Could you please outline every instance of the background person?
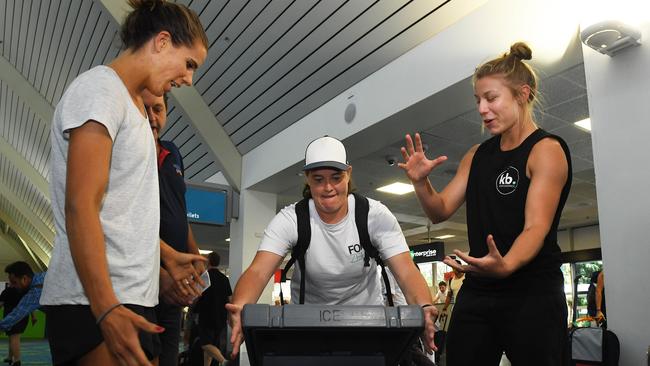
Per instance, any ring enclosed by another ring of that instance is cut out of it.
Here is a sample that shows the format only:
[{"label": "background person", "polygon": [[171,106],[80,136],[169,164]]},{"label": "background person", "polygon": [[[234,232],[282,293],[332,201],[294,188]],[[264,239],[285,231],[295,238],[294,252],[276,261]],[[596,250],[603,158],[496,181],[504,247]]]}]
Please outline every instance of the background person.
[{"label": "background person", "polygon": [[225,361],[224,353],[226,353],[227,313],[225,305],[232,300],[232,290],[230,286],[229,280],[218,268],[220,261],[219,253],[211,252],[208,256],[210,266],[208,271],[211,285],[205,291],[197,303],[196,307],[199,314],[198,330],[201,346],[203,350],[204,360],[204,366],[209,366],[214,358],[221,364]]},{"label": "background person", "polygon": [[197,15],[184,6],[160,0],[129,0],[133,10],[125,19],[120,33],[125,49],[107,66],[97,66],[81,74],[71,83],[55,109],[51,135],[52,151],[50,185],[56,233],[54,248],[41,299],[48,318],[46,325],[54,364],[105,365],[148,365],[159,353],[158,339],[150,334],[164,331],[152,322],[155,318],[153,307],[158,301],[160,258],[179,286],[188,289],[199,275],[192,266],[192,261],[203,259],[199,256],[177,253],[159,240],[159,199],[155,145],[142,99],[144,89],[161,96],[173,87],[191,85],[193,73],[207,55],[207,39]]},{"label": "background person", "polygon": [[[303,195],[307,198],[311,229],[311,243],[305,255],[306,280],[304,298],[305,304],[383,305],[379,275],[373,265],[364,266],[364,249],[355,250],[353,244],[360,243],[355,221],[355,199],[351,192],[351,179],[352,167],[347,164],[345,147],[339,140],[325,136],[311,142],[307,148],[305,171],[306,186]],[[233,354],[237,354],[243,338],[240,317],[243,306],[257,301],[265,286],[284,258],[296,244],[298,237],[295,204],[282,209],[274,218],[265,230],[263,239],[252,263],[239,279],[235,288],[232,304],[227,304],[233,333],[231,339],[233,346]],[[437,312],[432,303],[431,295],[424,279],[412,261],[406,241],[396,219],[384,205],[369,198],[368,229],[371,241],[397,280],[409,304],[418,304],[424,307],[426,325],[424,335],[426,346],[434,349],[433,335],[434,331],[433,322]],[[299,302],[300,271],[297,265],[294,270],[291,286],[291,302]]]},{"label": "background person", "polygon": [[604,279],[604,271],[601,270],[597,277],[596,294],[595,299],[596,297],[596,318],[599,323],[606,321],[606,304],[605,300]]},{"label": "background person", "polygon": [[[429,161],[424,153],[420,136],[416,134],[414,143],[410,136],[406,136],[406,147],[401,149],[405,162],[400,164],[415,187],[416,194],[427,216],[436,224],[447,219],[466,201],[468,234],[470,254],[454,251],[468,265],[461,266],[447,257],[444,263],[468,273],[456,301],[447,336],[447,365],[498,365],[504,351],[514,365],[562,365],[566,336],[566,308],[556,231],[571,185],[571,161],[566,142],[538,128],[533,119],[533,108],[538,92],[537,79],[533,71],[522,61],[531,59],[532,52],[525,43],[514,43],[509,52],[478,67],[474,74],[474,93],[483,125],[493,136],[479,146],[473,146],[463,158],[454,178],[440,193],[435,190],[426,176],[445,160],[444,156]],[[531,331],[529,324],[531,317],[544,326]]]},{"label": "background person", "polygon": [[[5,332],[9,339],[8,355],[3,361],[9,365],[20,364],[20,337],[28,325],[28,317],[26,316],[10,328],[5,331]],[[5,284],[5,288],[0,295],[0,307],[3,307],[3,317],[10,314],[13,309],[17,306],[24,293],[13,287],[12,288],[8,282]],[[32,314],[32,321],[35,320],[33,313]]]},{"label": "background person", "polygon": [[[144,89],[142,96],[156,144],[160,201],[160,238],[177,252],[199,254],[199,250],[188,222],[185,195],[186,190],[182,157],[177,147],[170,141],[165,141],[162,147],[159,138],[159,133],[166,127],[167,107],[167,96],[157,96]],[[201,296],[201,292],[196,288],[190,288],[191,294],[185,295],[175,286],[175,282],[163,264],[160,268],[160,286],[159,303],[155,308],[157,324],[165,329],[160,335],[161,352],[159,358],[159,366],[175,366],[178,362],[179,347],[181,327],[182,307],[189,305],[195,297]],[[203,262],[195,262],[197,273],[202,273],[204,269]]]},{"label": "background person", "polygon": [[[452,267],[452,272],[450,277],[448,281],[449,283],[449,287],[446,294],[445,301],[442,311],[446,312],[451,304],[456,302],[456,299],[459,293],[463,283],[465,279],[465,273],[461,271],[458,267]],[[459,265],[461,265],[461,262],[457,260],[454,261]]]},{"label": "background person", "polygon": [[444,281],[440,281],[438,284],[438,290],[434,298],[434,303],[441,303],[445,301],[447,296],[447,283]]},{"label": "background person", "polygon": [[[28,320],[28,316],[40,307],[39,302],[45,273],[39,273],[35,274],[31,268],[26,262],[18,261],[6,266],[5,271],[8,275],[10,288],[15,290],[18,294],[18,303],[9,311],[5,303],[5,310],[4,317],[0,323],[0,331],[5,331],[9,337],[10,361],[10,366],[20,366],[20,336],[24,331],[27,325]],[[32,325],[36,319],[32,316]]]}]

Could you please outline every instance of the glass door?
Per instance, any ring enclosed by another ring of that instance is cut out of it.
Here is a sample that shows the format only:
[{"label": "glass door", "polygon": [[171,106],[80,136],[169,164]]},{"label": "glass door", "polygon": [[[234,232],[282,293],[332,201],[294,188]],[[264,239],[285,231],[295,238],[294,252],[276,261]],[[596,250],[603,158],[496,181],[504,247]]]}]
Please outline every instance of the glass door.
[{"label": "glass door", "polygon": [[596,272],[602,270],[602,260],[593,261],[577,262],[573,264],[574,270],[574,291],[575,291],[573,311],[573,322],[578,318],[588,315],[587,306],[587,294],[592,275]]}]

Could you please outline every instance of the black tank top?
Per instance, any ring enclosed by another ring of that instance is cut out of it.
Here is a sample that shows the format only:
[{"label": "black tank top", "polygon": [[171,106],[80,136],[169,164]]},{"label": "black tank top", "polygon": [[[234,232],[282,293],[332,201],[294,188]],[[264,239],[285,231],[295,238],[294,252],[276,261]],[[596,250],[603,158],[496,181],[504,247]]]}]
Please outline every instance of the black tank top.
[{"label": "black tank top", "polygon": [[568,177],[561,193],[560,200],[551,227],[537,256],[530,262],[505,279],[486,278],[469,272],[463,286],[477,290],[496,291],[556,290],[562,289],[563,277],[560,268],[560,250],[557,240],[557,229],[561,213],[569,193],[572,179],[572,172],[570,155],[567,145],[560,137],[552,135],[541,129],[537,129],[516,148],[505,152],[500,149],[500,135],[494,136],[480,145],[474,155],[466,189],[466,212],[470,255],[474,257],[484,257],[487,253],[486,237],[491,233],[502,256],[507,254],[515,240],[523,230],[525,221],[525,207],[530,181],[526,174],[527,161],[534,144],[545,138],[554,138],[559,142],[566,155],[568,166]]}]

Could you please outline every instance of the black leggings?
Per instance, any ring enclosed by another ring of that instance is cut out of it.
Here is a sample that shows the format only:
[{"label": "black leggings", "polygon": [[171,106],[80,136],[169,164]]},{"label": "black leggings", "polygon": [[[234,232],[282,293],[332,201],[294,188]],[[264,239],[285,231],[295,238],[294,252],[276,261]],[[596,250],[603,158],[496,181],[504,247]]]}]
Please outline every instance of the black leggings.
[{"label": "black leggings", "polygon": [[448,329],[446,349],[447,366],[482,365],[489,366],[498,365],[504,351],[513,366],[527,366],[531,365],[556,366],[563,365],[567,340],[567,308],[565,295],[561,292],[545,293],[531,291],[523,293],[485,293],[462,287],[459,292]]}]

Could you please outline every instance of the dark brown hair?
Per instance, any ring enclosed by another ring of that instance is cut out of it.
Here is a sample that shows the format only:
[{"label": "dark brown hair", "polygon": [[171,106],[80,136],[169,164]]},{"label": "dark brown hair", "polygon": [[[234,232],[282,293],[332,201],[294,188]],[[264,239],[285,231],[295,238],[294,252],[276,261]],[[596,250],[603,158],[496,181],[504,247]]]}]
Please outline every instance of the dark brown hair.
[{"label": "dark brown hair", "polygon": [[530,88],[530,94],[527,101],[527,112],[532,115],[533,108],[538,102],[538,79],[536,74],[530,66],[522,61],[532,59],[532,51],[526,43],[522,42],[516,42],[510,48],[510,52],[505,53],[500,57],[494,59],[484,63],[476,68],[473,78],[473,83],[486,76],[502,76],[506,81],[511,91],[515,97],[520,95],[519,87],[527,84]]},{"label": "dark brown hair", "polygon": [[18,261],[10,264],[6,266],[5,271],[8,274],[13,275],[17,277],[27,276],[33,279],[34,273],[30,266],[26,262],[22,261]]},{"label": "dark brown hair", "polygon": [[137,50],[153,37],[162,31],[170,32],[172,44],[176,46],[186,46],[192,48],[197,40],[207,49],[208,43],[206,34],[196,13],[184,5],[160,0],[128,0],[129,5],[134,9],[127,16],[121,27],[120,36],[125,49]]},{"label": "dark brown hair", "polygon": [[208,259],[211,267],[218,267],[220,263],[220,255],[216,252],[214,251],[208,254]]}]

